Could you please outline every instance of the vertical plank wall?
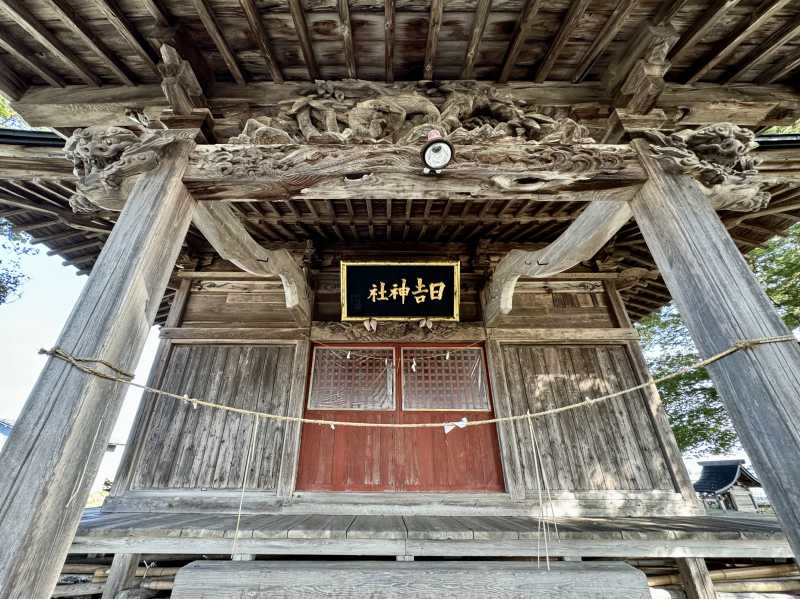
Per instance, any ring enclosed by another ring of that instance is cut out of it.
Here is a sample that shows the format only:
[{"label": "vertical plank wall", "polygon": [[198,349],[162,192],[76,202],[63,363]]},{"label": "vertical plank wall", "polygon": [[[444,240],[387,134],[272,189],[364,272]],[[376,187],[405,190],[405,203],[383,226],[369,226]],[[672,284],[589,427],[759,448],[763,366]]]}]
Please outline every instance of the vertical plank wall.
[{"label": "vertical plank wall", "polygon": [[[544,473],[551,489],[577,491],[627,490],[675,490],[675,486],[643,393],[637,392],[591,406],[534,419],[531,428],[541,456]],[[523,414],[561,407],[639,384],[626,345],[566,344],[504,344],[502,348],[512,414]],[[533,441],[527,419],[514,424],[524,487],[528,493],[538,489],[534,466]]]},{"label": "vertical plank wall", "polygon": [[[133,466],[131,489],[188,488],[231,489],[242,487],[247,452],[252,441],[254,417],[202,407],[195,409],[185,402],[166,398],[153,402],[149,425],[136,450],[138,461]],[[294,345],[175,345],[172,349],[163,372],[161,387],[170,392],[205,398],[225,405],[285,415],[288,408]],[[247,475],[247,489],[276,490],[285,434],[285,423],[262,420],[258,428],[254,456]],[[145,395],[143,402],[153,401]]]}]

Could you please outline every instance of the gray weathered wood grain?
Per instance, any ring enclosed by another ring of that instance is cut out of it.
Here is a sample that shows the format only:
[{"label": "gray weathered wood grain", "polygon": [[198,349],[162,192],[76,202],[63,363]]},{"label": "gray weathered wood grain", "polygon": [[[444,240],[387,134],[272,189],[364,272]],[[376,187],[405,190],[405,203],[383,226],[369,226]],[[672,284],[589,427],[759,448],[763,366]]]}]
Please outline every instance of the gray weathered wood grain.
[{"label": "gray weathered wood grain", "polygon": [[[65,557],[118,414],[126,387],[83,374],[65,363],[52,357],[46,364],[2,453],[6,475],[0,481],[0,534],[5,540],[0,551],[0,597],[34,599],[49,597]],[[168,148],[158,167],[137,181],[130,196],[136,199],[127,203],[99,258],[74,310],[65,325],[56,345],[77,356],[103,359],[125,371],[132,371],[139,357],[149,328],[153,321],[191,218],[192,201],[180,181],[192,143],[178,141]]]}]

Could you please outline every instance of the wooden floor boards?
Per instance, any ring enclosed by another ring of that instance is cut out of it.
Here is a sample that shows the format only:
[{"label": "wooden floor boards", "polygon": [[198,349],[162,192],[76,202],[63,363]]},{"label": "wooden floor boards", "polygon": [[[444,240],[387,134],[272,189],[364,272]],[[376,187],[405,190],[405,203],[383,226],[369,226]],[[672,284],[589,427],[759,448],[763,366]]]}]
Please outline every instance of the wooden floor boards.
[{"label": "wooden floor boards", "polygon": [[[428,516],[309,514],[244,514],[239,521],[238,543],[250,553],[273,554],[447,555],[460,551],[465,555],[536,555],[544,538],[544,528],[537,518],[497,516]],[[694,516],[690,517],[607,518],[569,518],[557,520],[558,535],[551,521],[546,527],[551,555],[590,555],[614,557],[653,556],[741,557],[756,555],[778,557],[790,557],[785,537],[774,517]],[[202,553],[227,552],[236,533],[236,516],[232,514],[105,513],[91,510],[83,517],[72,552],[121,550],[161,553]]]}]

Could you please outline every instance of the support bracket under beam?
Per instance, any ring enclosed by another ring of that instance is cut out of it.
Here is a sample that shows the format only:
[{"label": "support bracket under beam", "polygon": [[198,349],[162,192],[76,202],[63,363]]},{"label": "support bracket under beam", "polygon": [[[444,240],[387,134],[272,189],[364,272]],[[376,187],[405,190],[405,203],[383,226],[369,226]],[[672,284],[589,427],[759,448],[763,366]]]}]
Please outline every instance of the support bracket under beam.
[{"label": "support bracket under beam", "polygon": [[545,248],[536,251],[512,250],[501,260],[484,292],[484,319],[487,326],[495,326],[500,317],[511,312],[515,286],[520,276],[537,277],[545,277],[557,274],[593,257],[617,232],[632,216],[631,210],[626,202],[595,201],[591,203],[566,230],[563,234]]},{"label": "support bracket under beam", "polygon": [[289,252],[285,249],[275,250],[265,249],[252,238],[229,204],[221,202],[198,202],[192,220],[208,241],[221,256],[245,271],[260,276],[278,276],[283,284],[287,310],[291,312],[296,322],[303,327],[311,324],[311,292],[305,275]]}]

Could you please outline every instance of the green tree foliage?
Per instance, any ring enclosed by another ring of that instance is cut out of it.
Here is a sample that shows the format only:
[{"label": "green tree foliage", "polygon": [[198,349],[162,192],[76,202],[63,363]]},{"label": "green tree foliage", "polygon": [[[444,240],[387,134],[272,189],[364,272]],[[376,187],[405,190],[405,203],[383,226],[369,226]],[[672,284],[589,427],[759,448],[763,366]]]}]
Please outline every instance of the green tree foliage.
[{"label": "green tree foliage", "polygon": [[776,305],[788,327],[792,329],[800,327],[800,224],[796,224],[789,229],[786,236],[772,238],[765,246],[755,249],[748,254],[747,258],[750,265],[764,287],[767,293]]},{"label": "green tree foliage", "polygon": [[0,219],[0,305],[6,303],[19,295],[21,286],[27,278],[21,267],[21,256],[36,253],[36,249],[29,244],[29,239],[27,235],[15,233],[11,225],[5,219]]},{"label": "green tree foliage", "polygon": [[[688,373],[659,385],[660,392],[680,449],[690,455],[728,452],[738,444],[735,432],[722,403],[705,369]],[[800,327],[800,225],[794,225],[784,237],[775,237],[762,247],[750,252],[747,257],[749,264],[790,328]],[[675,306],[671,304],[642,320],[637,326],[641,336],[646,358],[654,378],[674,372],[699,360],[698,353]]]}]

